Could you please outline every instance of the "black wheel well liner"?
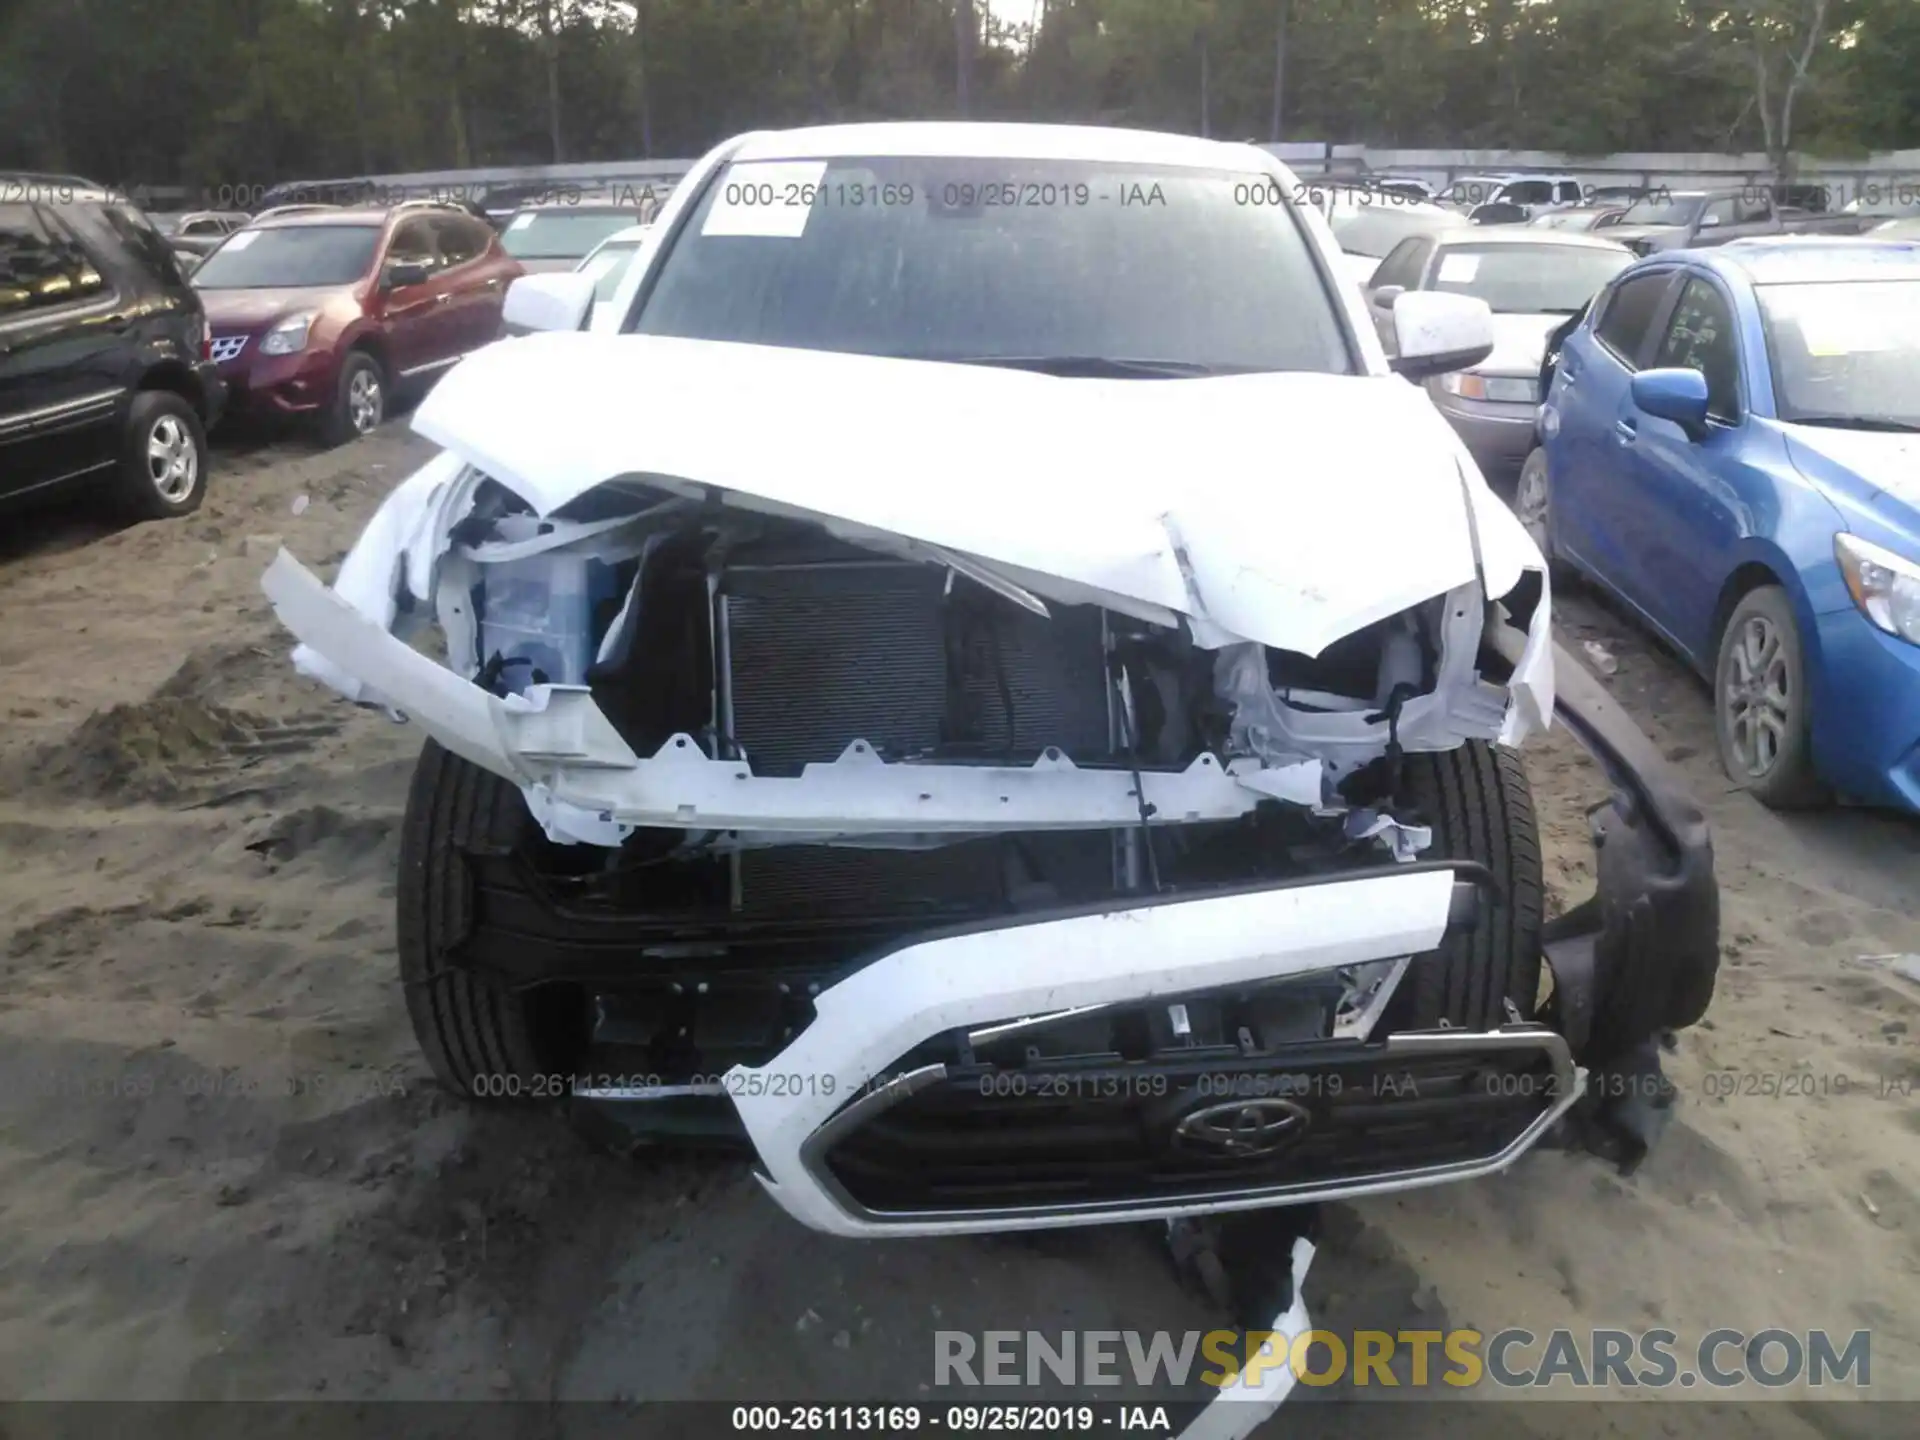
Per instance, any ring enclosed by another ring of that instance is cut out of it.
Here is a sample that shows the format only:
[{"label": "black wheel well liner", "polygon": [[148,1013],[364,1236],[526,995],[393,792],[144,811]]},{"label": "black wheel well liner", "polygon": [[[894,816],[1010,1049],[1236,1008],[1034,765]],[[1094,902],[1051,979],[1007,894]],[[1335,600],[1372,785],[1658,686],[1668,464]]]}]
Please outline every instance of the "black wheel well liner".
[{"label": "black wheel well liner", "polygon": [[366,330],[357,335],[346,347],[342,354],[343,365],[347,357],[357,352],[366,354],[376,362],[387,377],[392,379],[392,371],[384,337],[376,331]]},{"label": "black wheel well liner", "polygon": [[143,372],[136,387],[136,392],[164,391],[176,394],[190,403],[204,421],[206,409],[204,391],[190,367],[176,360],[168,359],[156,362]]},{"label": "black wheel well liner", "polygon": [[[1782,578],[1772,567],[1761,561],[1749,560],[1736,568],[1724,583],[1716,602],[1710,633],[1711,643],[1716,654],[1726,626],[1739,603],[1753,591],[1768,585],[1783,585]],[[1704,657],[1711,666],[1712,657]]]}]

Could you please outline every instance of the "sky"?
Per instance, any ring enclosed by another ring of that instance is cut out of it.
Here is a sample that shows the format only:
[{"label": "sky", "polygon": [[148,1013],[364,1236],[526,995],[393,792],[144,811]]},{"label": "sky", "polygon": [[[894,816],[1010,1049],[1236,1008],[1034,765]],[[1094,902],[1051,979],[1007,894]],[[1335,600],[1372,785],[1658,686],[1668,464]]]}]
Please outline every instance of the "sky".
[{"label": "sky", "polygon": [[1009,23],[1026,24],[1032,21],[1038,8],[1035,0],[986,0],[986,6],[998,20]]}]

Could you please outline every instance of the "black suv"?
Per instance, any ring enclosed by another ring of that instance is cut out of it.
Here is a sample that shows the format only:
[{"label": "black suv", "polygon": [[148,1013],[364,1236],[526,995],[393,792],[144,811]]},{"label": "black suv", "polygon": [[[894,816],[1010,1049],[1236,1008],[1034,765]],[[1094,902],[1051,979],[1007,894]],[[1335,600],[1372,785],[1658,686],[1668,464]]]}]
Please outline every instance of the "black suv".
[{"label": "black suv", "polygon": [[138,518],[168,518],[193,512],[204,493],[209,466],[205,434],[224,401],[225,389],[208,354],[209,331],[200,298],[185,280],[166,241],[130,200],[78,178],[0,172],[0,504],[102,481],[125,511]]}]

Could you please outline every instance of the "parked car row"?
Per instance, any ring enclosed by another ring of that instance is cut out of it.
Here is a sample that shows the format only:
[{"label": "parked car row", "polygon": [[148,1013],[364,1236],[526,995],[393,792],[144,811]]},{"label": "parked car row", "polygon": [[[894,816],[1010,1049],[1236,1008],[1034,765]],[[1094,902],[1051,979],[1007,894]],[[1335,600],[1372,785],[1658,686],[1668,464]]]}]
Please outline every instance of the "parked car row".
[{"label": "parked car row", "polygon": [[237,232],[203,262],[191,280],[205,307],[211,334],[210,353],[228,390],[231,411],[312,422],[325,442],[338,444],[368,432],[384,419],[396,391],[425,385],[465,354],[497,339],[506,285],[522,272],[491,227],[456,208],[411,203],[389,209],[332,209],[280,215]]},{"label": "parked car row", "polygon": [[1775,204],[1767,192],[1749,187],[1742,189],[1668,191],[1635,202],[1609,230],[1609,235],[1643,255],[1665,250],[1721,244],[1738,238],[1790,234],[1861,234],[1867,224],[1859,214],[1822,214]]},{"label": "parked car row", "polygon": [[1433,288],[1478,296],[1494,310],[1496,349],[1480,362],[1424,381],[1434,402],[1558,568],[1596,581],[1677,650],[1712,684],[1722,762],[1731,778],[1773,806],[1808,805],[1835,796],[1920,810],[1920,243],[1920,216],[1882,215],[1863,205],[1830,215],[1795,210],[1751,189],[1662,192],[1627,204],[1548,208],[1524,223],[1482,224],[1494,194],[1470,211],[1446,193],[1442,205],[1352,206],[1327,215],[1389,348],[1399,296]]},{"label": "parked car row", "polygon": [[1526,460],[1515,507],[1549,560],[1600,585],[1711,683],[1721,761],[1730,777],[1769,805],[1789,809],[1837,796],[1920,811],[1920,245],[1895,240],[1772,238],[1645,257],[1618,274],[1563,343],[1542,415],[1542,443]]},{"label": "parked car row", "polygon": [[527,270],[593,267],[608,294],[645,233],[631,204],[528,205],[498,229],[471,207],[432,200],[363,208],[302,201],[261,210],[145,214],[117,192],[68,177],[57,188],[12,175],[9,192],[34,198],[0,205],[0,500],[58,491],[83,482],[110,481],[130,512],[143,516],[183,515],[198,505],[209,469],[206,433],[226,417],[246,415],[303,424],[328,445],[346,442],[380,425],[399,393],[422,389],[465,355],[501,336],[505,288]]},{"label": "parked car row", "polygon": [[[31,183],[44,177],[8,175],[7,193],[34,197],[0,204],[0,503],[104,484],[126,513],[146,519],[182,515],[198,507],[209,473],[208,431],[227,417],[247,414],[304,423],[326,443],[343,443],[379,425],[399,391],[422,388],[465,355],[500,336],[505,287],[524,270],[494,227],[461,207],[428,202],[359,209],[306,202],[254,214],[206,211],[148,216],[117,192],[74,179],[53,187]],[[540,228],[542,262],[572,266],[634,217],[631,208]],[[513,234],[536,234],[532,217]]]}]

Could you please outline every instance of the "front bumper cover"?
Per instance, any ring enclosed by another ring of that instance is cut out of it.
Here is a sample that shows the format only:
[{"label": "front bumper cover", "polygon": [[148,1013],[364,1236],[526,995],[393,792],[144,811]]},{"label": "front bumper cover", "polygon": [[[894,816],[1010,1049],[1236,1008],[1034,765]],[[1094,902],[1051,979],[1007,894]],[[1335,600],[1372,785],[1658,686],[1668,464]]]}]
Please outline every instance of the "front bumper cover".
[{"label": "front bumper cover", "polygon": [[[1415,1166],[1307,1186],[1275,1186],[1168,1202],[889,1214],[862,1207],[835,1180],[825,1156],[844,1133],[941,1078],[938,1066],[889,1075],[886,1067],[940,1032],[1080,1006],[1145,999],[1242,981],[1279,979],[1433,949],[1452,923],[1465,923],[1462,873],[1444,863],[1402,866],[1383,874],[1285,885],[1237,895],[1172,900],[924,938],[882,957],[820,994],[815,1022],[767,1066],[730,1071],[727,1086],[765,1167],[763,1181],[781,1206],[811,1227],[846,1235],[914,1235],[1035,1228],[1220,1212],[1400,1190],[1492,1173],[1511,1164],[1575,1106],[1632,1159],[1664,1123],[1657,1036],[1699,1020],[1710,1001],[1719,958],[1719,903],[1708,824],[1667,763],[1591,674],[1556,646],[1556,712],[1610,778],[1615,792],[1592,811],[1598,875],[1595,894],[1548,925],[1543,942],[1554,985],[1545,1027],[1388,1036],[1387,1050],[1540,1045],[1550,1053],[1556,1083],[1532,1122],[1510,1144],[1468,1163]],[[1525,650],[1525,637],[1512,627],[1492,625],[1489,643],[1511,661]],[[794,1076],[835,1076],[832,1088],[775,1082]],[[1633,1084],[1593,1084],[1576,1060],[1602,1076],[1631,1075]]]},{"label": "front bumper cover", "polygon": [[762,1067],[734,1067],[725,1083],[763,1165],[763,1183],[784,1209],[812,1228],[848,1236],[947,1234],[1049,1228],[1126,1220],[1164,1219],[1395,1190],[1491,1173],[1517,1160],[1579,1098],[1584,1081],[1559,1037],[1537,1026],[1479,1035],[1459,1031],[1389,1037],[1387,1053],[1468,1045],[1534,1045],[1551,1052],[1554,1080],[1532,1123],[1512,1142],[1470,1164],[1401,1167],[1317,1185],[1237,1186],[1229,1179],[1204,1196],[882,1215],[858,1204],[834,1180],[824,1159],[838,1138],[945,1075],[940,1064],[895,1071],[903,1056],[945,1033],[1084,1007],[1139,1002],[1239,984],[1279,980],[1433,950],[1453,925],[1472,923],[1477,913],[1477,866],[1426,861],[1348,878],[1292,882],[1223,895],[1155,898],[925,936],[875,959],[817,996],[815,1018],[786,1049]]}]

